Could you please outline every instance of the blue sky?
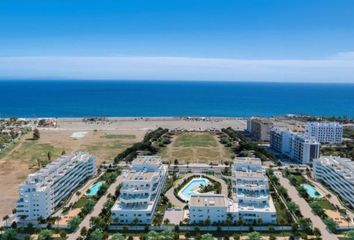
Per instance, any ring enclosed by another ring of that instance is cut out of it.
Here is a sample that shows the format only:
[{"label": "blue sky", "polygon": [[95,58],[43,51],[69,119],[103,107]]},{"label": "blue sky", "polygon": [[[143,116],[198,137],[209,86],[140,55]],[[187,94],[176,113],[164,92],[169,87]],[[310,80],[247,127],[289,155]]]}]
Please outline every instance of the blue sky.
[{"label": "blue sky", "polygon": [[0,0],[0,79],[120,79],[203,80],[258,81],[300,81],[323,82],[354,82],[354,1],[348,0],[245,0],[241,1],[223,0],[104,0],[96,1],[84,0]]}]

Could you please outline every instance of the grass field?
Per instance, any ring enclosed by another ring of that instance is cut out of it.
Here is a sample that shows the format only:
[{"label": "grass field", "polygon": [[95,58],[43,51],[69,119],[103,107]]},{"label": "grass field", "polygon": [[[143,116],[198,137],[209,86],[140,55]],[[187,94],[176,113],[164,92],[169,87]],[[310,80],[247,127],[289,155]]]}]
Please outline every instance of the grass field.
[{"label": "grass field", "polygon": [[210,134],[206,133],[204,134],[184,134],[177,136],[177,137],[174,143],[173,142],[174,147],[217,147],[218,145],[214,136]]},{"label": "grass field", "polygon": [[211,133],[202,133],[196,132],[194,133],[185,133],[174,136],[171,144],[167,145],[167,147],[161,148],[159,153],[164,160],[167,161],[172,162],[176,160],[180,163],[221,163],[231,158],[232,153],[230,149],[226,149],[223,145],[219,143],[217,136]]}]

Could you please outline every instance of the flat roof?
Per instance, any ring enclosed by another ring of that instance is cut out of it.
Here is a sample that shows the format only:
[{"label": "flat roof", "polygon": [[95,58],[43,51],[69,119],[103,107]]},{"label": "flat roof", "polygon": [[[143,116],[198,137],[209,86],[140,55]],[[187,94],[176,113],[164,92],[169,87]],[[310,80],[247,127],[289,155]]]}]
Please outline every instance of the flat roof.
[{"label": "flat roof", "polygon": [[193,207],[200,207],[207,206],[214,207],[212,206],[219,207],[225,207],[229,205],[231,203],[230,202],[226,197],[225,195],[221,194],[212,194],[214,195],[206,194],[201,194],[197,195],[192,195],[189,202],[189,206]]}]

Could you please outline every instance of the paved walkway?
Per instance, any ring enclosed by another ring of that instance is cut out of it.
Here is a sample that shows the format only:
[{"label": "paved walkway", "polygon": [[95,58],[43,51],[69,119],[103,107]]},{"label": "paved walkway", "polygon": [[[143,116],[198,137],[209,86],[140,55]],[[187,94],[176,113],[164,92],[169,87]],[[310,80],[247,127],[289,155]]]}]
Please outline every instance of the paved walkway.
[{"label": "paved walkway", "polygon": [[90,219],[99,215],[103,207],[103,206],[108,199],[108,194],[114,195],[115,193],[116,187],[121,183],[123,179],[122,175],[120,175],[116,180],[108,189],[105,195],[103,196],[99,199],[91,213],[90,213],[83,219],[78,228],[76,231],[68,235],[68,240],[76,240],[80,235],[80,230],[84,227],[86,227],[88,230],[90,227]]},{"label": "paved walkway", "polygon": [[176,184],[166,192],[165,196],[167,197],[173,206],[183,209],[187,204],[179,200],[174,194],[174,189],[178,186],[183,183],[184,180],[192,176],[205,176],[210,178],[220,183],[221,185],[221,193],[225,195],[226,196],[228,196],[228,188],[224,180],[223,180],[211,175],[203,174],[190,173],[188,174],[187,174],[182,178],[178,180]]},{"label": "paved walkway", "polygon": [[300,196],[299,195],[295,187],[290,184],[289,180],[281,175],[278,175],[280,184],[286,188],[288,192],[289,196],[292,200],[294,202],[298,204],[300,208],[302,215],[306,218],[310,218],[312,222],[314,227],[317,227],[320,231],[322,235],[322,239],[329,240],[336,240],[339,238],[334,234],[329,232],[326,226],[323,222],[321,218],[313,213],[312,210],[307,202]]}]

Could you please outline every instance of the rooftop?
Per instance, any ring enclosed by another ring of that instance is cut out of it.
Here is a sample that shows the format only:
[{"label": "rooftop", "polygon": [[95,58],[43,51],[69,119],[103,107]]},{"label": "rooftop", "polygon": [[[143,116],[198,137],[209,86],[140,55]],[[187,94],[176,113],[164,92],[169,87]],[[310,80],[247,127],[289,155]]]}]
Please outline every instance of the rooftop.
[{"label": "rooftop", "polygon": [[230,205],[231,203],[230,201],[225,195],[221,194],[200,194],[196,195],[192,195],[190,200],[189,202],[189,206],[194,207],[212,206],[219,207],[226,207]]}]

